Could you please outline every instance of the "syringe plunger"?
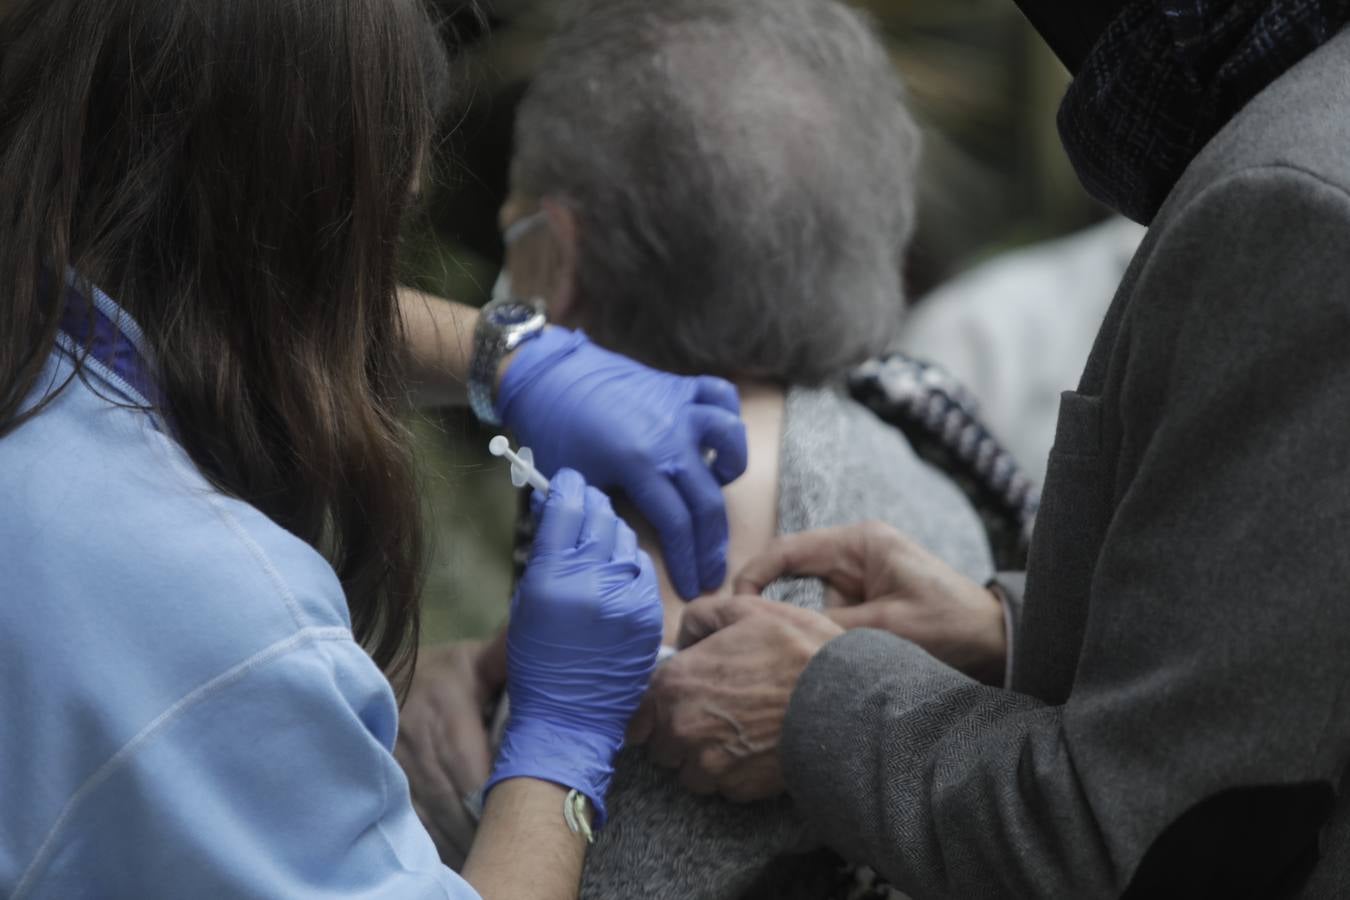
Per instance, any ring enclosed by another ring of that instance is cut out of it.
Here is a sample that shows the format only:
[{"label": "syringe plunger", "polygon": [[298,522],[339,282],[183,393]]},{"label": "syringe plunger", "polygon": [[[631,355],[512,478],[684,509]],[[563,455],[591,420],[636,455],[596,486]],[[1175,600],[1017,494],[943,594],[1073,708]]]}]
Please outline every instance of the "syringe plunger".
[{"label": "syringe plunger", "polygon": [[528,447],[521,447],[519,453],[511,449],[509,439],[502,435],[497,435],[489,442],[489,451],[495,456],[507,459],[511,464],[512,483],[519,488],[527,484],[546,494],[550,488],[549,480],[543,476],[533,464],[533,455]]}]

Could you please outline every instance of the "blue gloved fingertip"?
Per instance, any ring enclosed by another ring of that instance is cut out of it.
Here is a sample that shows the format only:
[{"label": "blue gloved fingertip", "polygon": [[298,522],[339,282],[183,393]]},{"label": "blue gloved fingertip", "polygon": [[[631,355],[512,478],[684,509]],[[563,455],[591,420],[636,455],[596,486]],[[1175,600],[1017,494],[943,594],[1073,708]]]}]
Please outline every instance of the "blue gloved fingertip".
[{"label": "blue gloved fingertip", "polygon": [[703,593],[697,577],[670,569],[668,574],[677,592],[684,601],[692,601]]},{"label": "blue gloved fingertip", "polygon": [[[550,491],[543,502],[547,502],[555,498],[560,501],[580,498],[584,498],[587,487],[585,480],[579,473],[572,469],[564,468],[559,470],[550,480]],[[536,495],[540,492],[536,491]]]}]

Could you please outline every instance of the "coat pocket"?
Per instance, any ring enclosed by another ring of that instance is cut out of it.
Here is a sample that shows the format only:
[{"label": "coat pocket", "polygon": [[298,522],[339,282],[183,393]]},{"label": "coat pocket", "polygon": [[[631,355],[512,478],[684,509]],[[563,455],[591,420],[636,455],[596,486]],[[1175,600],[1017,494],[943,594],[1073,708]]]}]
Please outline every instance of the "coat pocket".
[{"label": "coat pocket", "polygon": [[[1100,454],[1102,447],[1102,401],[1100,397],[1090,396],[1071,391],[1061,393],[1061,400],[1055,438],[1051,453],[1051,464],[1055,455],[1084,456],[1095,456]],[[1047,486],[1051,479],[1047,470]]]},{"label": "coat pocket", "polygon": [[1046,481],[1031,546],[1022,616],[1015,637],[1014,688],[1052,703],[1064,702],[1071,689],[1086,623],[1090,588],[1109,517],[1106,469],[1103,453],[1101,398],[1066,391],[1062,396],[1055,441],[1049,457]]}]

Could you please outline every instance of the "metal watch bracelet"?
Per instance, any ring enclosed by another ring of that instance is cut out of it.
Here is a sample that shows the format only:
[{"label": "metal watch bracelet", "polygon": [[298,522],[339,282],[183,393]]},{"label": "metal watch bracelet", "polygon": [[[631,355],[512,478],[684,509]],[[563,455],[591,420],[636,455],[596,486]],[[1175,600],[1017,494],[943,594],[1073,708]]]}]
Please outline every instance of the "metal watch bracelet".
[{"label": "metal watch bracelet", "polygon": [[501,425],[495,408],[496,381],[502,360],[526,341],[542,332],[547,323],[541,303],[513,298],[502,298],[491,301],[483,307],[474,331],[473,346],[468,382],[468,397],[471,408],[479,420],[488,425]]}]

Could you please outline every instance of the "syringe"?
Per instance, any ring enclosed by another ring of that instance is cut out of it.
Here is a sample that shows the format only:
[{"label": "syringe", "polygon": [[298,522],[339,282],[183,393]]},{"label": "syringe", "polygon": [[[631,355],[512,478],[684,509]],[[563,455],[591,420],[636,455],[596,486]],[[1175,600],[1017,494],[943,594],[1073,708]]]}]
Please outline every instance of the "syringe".
[{"label": "syringe", "polygon": [[498,435],[491,439],[488,449],[492,455],[504,458],[510,462],[512,482],[517,488],[528,484],[545,494],[549,493],[550,483],[533,464],[533,455],[528,447],[521,447],[519,453],[511,449],[509,440],[506,436]]}]

